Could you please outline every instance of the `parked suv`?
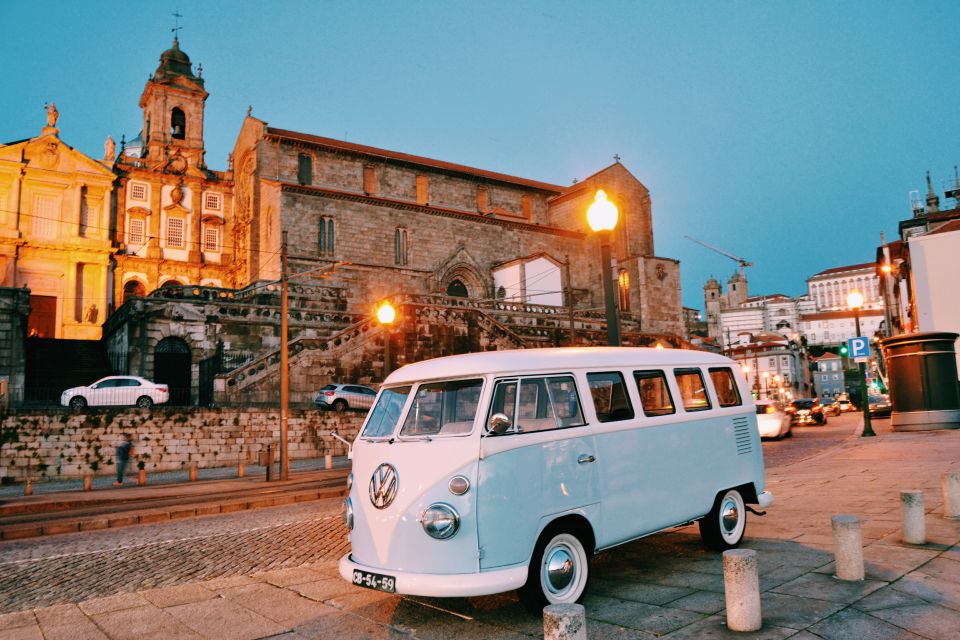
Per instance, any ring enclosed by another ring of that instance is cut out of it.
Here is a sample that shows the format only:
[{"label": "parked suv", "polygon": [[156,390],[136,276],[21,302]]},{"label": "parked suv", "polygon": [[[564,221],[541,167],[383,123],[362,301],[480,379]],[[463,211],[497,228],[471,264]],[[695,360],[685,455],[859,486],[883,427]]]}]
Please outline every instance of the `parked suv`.
[{"label": "parked suv", "polygon": [[348,409],[356,409],[367,410],[372,406],[377,392],[373,389],[362,385],[340,384],[328,384],[319,391],[315,399],[316,406],[322,409],[332,409],[338,412],[342,412]]},{"label": "parked suv", "polygon": [[810,424],[825,425],[828,421],[823,407],[816,398],[807,398],[794,400],[787,409],[788,412],[791,416],[791,422],[795,424]]}]

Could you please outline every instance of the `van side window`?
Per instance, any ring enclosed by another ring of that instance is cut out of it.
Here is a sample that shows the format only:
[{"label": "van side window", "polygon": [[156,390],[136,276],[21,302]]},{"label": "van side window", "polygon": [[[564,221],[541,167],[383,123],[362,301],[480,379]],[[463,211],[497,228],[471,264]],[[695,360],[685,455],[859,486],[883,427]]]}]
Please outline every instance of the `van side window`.
[{"label": "van side window", "polygon": [[637,386],[643,410],[646,416],[660,416],[676,413],[665,375],[662,371],[656,370],[649,371],[635,371],[634,376]]},{"label": "van side window", "polygon": [[698,369],[677,369],[673,371],[680,390],[685,411],[694,411],[707,410],[711,408],[701,371]]},{"label": "van side window", "polygon": [[732,370],[727,367],[723,368],[710,368],[709,373],[715,389],[720,407],[725,407],[738,406],[742,404],[740,396]]},{"label": "van side window", "polygon": [[477,379],[421,384],[417,390],[399,436],[444,435],[468,434],[472,429],[477,412],[482,380]]},{"label": "van side window", "polygon": [[602,423],[633,419],[634,414],[627,392],[626,385],[622,374],[618,372],[606,372],[602,373],[588,373],[587,377],[598,420]]},{"label": "van side window", "polygon": [[557,376],[555,377],[538,377],[499,381],[494,389],[490,412],[490,416],[496,413],[504,413],[514,425],[509,432],[513,433],[541,431],[585,424],[574,381],[571,376]]}]

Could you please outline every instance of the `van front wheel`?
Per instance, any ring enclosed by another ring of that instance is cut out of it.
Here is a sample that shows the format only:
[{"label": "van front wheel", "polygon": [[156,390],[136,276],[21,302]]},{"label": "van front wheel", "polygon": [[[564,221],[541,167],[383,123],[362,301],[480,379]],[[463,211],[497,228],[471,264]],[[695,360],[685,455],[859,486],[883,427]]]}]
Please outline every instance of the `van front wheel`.
[{"label": "van front wheel", "polygon": [[524,605],[534,613],[541,613],[544,606],[551,604],[569,604],[582,602],[585,594],[589,575],[589,557],[580,539],[574,534],[564,531],[548,531],[543,533],[535,548],[528,571],[528,578],[526,583],[519,591],[520,598]]},{"label": "van front wheel", "polygon": [[744,501],[739,491],[732,489],[718,496],[711,511],[699,521],[699,527],[702,540],[708,548],[717,551],[724,551],[738,546],[742,540],[745,532],[746,518],[746,510]]}]

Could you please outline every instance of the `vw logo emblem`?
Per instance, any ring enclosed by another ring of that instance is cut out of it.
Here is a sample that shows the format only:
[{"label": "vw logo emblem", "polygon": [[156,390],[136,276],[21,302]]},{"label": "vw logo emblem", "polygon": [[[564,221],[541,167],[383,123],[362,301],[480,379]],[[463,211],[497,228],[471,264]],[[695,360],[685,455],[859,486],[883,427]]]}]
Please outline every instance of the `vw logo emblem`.
[{"label": "vw logo emblem", "polygon": [[369,494],[371,502],[377,509],[386,509],[393,501],[397,492],[399,478],[396,470],[394,466],[388,463],[382,463],[374,472],[371,478],[369,486]]}]

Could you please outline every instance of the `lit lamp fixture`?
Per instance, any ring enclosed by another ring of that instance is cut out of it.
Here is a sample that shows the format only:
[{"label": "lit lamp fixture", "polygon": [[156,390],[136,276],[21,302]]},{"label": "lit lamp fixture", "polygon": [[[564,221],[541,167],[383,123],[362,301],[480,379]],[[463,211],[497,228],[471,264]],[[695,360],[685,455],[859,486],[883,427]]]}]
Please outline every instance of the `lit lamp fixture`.
[{"label": "lit lamp fixture", "polygon": [[611,233],[616,226],[618,219],[618,211],[616,206],[608,200],[605,192],[600,188],[596,193],[594,201],[587,210],[587,217],[588,223],[592,230],[598,234],[600,242],[601,254],[602,281],[605,305],[608,337],[608,346],[620,346],[619,324],[614,300],[614,296],[611,267],[610,244]]},{"label": "lit lamp fixture", "polygon": [[[862,400],[861,399],[864,425],[862,437],[871,437],[876,435],[872,428],[871,420],[869,410],[869,394],[866,383],[866,363],[859,361],[858,366],[861,380],[860,384]],[[853,290],[848,293],[847,300],[848,306],[852,309],[854,313],[856,337],[860,337],[861,332],[859,312],[863,305],[864,299],[862,293],[857,290]]]},{"label": "lit lamp fixture", "polygon": [[392,325],[396,318],[396,310],[390,303],[385,301],[377,308],[376,313],[377,319],[384,328],[384,372],[383,376],[385,380],[391,369],[390,355],[391,332]]}]

